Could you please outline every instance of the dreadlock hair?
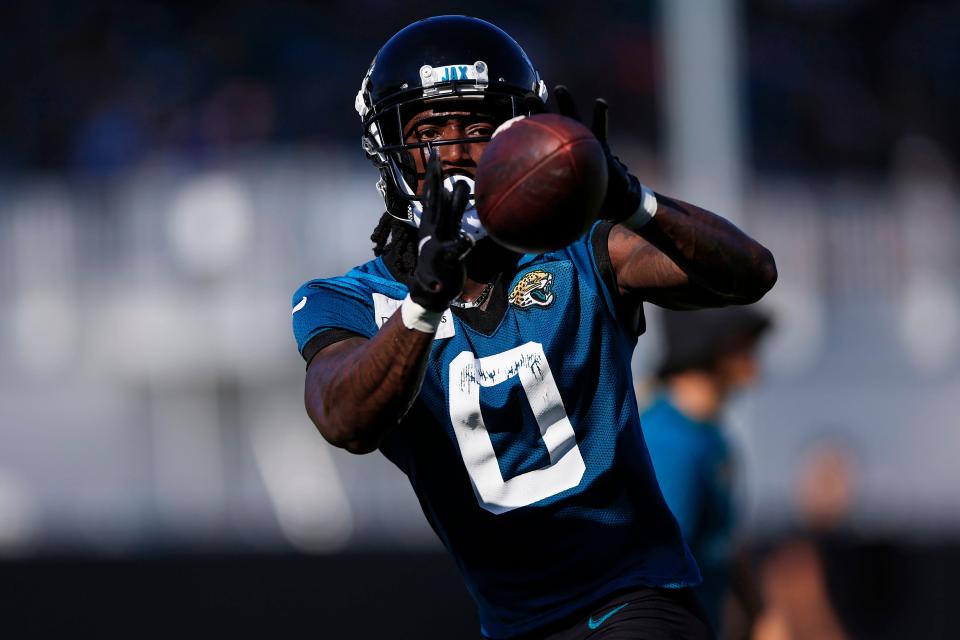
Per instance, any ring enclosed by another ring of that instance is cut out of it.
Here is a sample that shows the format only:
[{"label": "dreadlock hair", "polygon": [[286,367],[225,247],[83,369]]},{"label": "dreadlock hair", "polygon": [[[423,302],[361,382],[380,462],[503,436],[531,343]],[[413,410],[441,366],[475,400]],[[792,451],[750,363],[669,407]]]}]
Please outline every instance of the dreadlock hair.
[{"label": "dreadlock hair", "polygon": [[395,266],[404,274],[412,274],[416,266],[418,254],[418,229],[402,221],[385,211],[381,217],[370,238],[374,243],[374,255],[379,256],[386,253],[393,253]]}]

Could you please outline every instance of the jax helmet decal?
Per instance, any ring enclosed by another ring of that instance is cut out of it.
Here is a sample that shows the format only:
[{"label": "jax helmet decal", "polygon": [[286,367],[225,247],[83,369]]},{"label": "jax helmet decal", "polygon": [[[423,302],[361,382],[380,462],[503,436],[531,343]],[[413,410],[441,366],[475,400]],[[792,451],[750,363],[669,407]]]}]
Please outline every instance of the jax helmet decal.
[{"label": "jax helmet decal", "polygon": [[[413,225],[418,225],[422,204],[415,192],[417,177],[411,153],[428,154],[433,146],[488,142],[491,136],[478,136],[433,142],[406,141],[403,129],[406,118],[439,102],[459,102],[463,109],[491,114],[498,123],[517,116],[544,111],[547,93],[545,84],[521,47],[506,33],[491,23],[472,17],[452,15],[431,17],[409,25],[390,38],[377,54],[363,79],[354,104],[363,125],[362,145],[364,150],[381,174],[377,186],[390,214]],[[466,176],[451,176],[448,180],[458,179]]]}]

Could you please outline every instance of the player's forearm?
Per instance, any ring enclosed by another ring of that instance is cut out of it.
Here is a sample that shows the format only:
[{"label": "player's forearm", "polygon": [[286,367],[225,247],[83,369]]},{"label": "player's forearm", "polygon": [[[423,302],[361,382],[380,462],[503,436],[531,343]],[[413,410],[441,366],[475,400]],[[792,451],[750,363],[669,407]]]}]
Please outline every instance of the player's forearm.
[{"label": "player's forearm", "polygon": [[355,453],[367,453],[377,448],[385,435],[396,426],[417,396],[433,341],[433,334],[406,328],[399,313],[395,313],[373,338],[330,358],[311,365],[307,378],[305,397],[307,412],[323,436],[331,443]]},{"label": "player's forearm", "polygon": [[637,231],[640,236],[668,256],[685,272],[690,281],[723,297],[733,304],[746,304],[758,301],[776,283],[777,271],[772,253],[724,218],[699,207],[657,194],[657,211],[652,220]]}]

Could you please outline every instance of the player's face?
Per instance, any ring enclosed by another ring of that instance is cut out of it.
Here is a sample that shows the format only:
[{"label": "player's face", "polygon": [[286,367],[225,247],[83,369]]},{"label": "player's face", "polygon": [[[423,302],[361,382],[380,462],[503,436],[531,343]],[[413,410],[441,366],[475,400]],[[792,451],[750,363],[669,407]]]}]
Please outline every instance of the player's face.
[{"label": "player's face", "polygon": [[[404,138],[406,143],[436,143],[450,140],[489,137],[496,127],[495,119],[490,115],[453,108],[438,107],[424,110],[410,118],[404,128]],[[445,175],[462,174],[473,178],[481,156],[487,142],[465,142],[454,144],[440,144],[435,147]],[[421,194],[426,163],[429,151],[427,147],[410,150],[417,175],[416,193]]]},{"label": "player's face", "polygon": [[[432,143],[449,140],[490,137],[501,121],[492,115],[453,107],[427,109],[411,117],[404,126],[404,138],[406,143]],[[518,255],[485,237],[478,242],[467,258],[468,277],[478,281],[488,281],[507,265],[516,261]],[[462,174],[474,179],[480,158],[486,146],[487,142],[466,142],[455,144],[442,144],[435,146],[445,175]],[[417,183],[414,190],[421,195],[429,149],[424,147],[410,151],[415,166]]]}]

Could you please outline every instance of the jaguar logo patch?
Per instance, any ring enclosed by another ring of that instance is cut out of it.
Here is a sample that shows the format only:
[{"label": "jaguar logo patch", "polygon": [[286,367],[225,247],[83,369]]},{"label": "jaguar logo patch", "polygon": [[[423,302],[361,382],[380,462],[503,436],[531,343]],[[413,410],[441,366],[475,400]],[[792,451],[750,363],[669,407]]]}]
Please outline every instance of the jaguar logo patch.
[{"label": "jaguar logo patch", "polygon": [[535,270],[526,274],[519,280],[510,293],[508,302],[521,309],[526,309],[532,307],[548,307],[555,301],[555,294],[550,289],[554,280],[553,274],[542,270]]}]

